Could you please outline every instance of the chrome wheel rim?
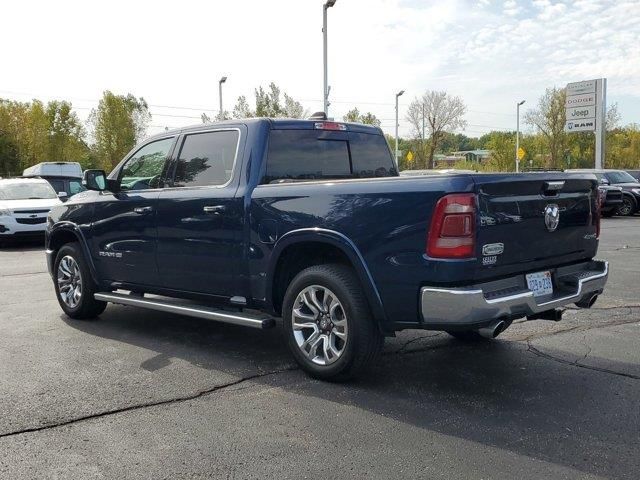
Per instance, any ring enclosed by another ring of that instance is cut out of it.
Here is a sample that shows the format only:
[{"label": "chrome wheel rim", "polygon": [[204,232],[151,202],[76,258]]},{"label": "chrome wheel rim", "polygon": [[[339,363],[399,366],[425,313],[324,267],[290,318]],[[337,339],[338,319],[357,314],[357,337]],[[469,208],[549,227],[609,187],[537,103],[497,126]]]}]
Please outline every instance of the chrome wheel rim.
[{"label": "chrome wheel rim", "polygon": [[348,328],[346,312],[338,298],[332,291],[325,287],[317,285],[312,285],[304,289],[298,294],[292,309],[292,328],[295,341],[302,354],[311,362],[318,365],[329,365],[337,361],[345,351],[348,339]]},{"label": "chrome wheel rim", "polygon": [[82,278],[78,264],[74,258],[70,256],[64,256],[59,263],[57,271],[57,282],[59,295],[63,303],[70,308],[76,308],[80,302],[82,295]]},{"label": "chrome wheel rim", "polygon": [[626,199],[624,199],[622,204],[619,208],[619,213],[623,215],[627,215],[631,212],[632,206],[630,201]]}]

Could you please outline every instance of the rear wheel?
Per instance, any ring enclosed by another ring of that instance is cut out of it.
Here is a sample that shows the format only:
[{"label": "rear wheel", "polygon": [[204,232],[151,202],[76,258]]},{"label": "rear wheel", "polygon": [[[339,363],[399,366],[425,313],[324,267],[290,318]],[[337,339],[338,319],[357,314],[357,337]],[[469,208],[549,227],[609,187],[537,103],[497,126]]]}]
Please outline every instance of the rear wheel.
[{"label": "rear wheel", "polygon": [[94,297],[97,287],[92,278],[86,261],[78,243],[70,243],[63,246],[58,252],[54,265],[54,285],[58,301],[65,314],[74,319],[87,319],[95,317],[104,311],[107,306],[106,302],[97,301]]},{"label": "rear wheel", "polygon": [[283,327],[287,342],[298,364],[310,375],[321,379],[339,381],[350,379],[361,373],[375,362],[383,346],[384,337],[373,320],[368,304],[358,280],[350,268],[338,264],[312,266],[302,271],[293,279],[286,292],[283,304]]},{"label": "rear wheel", "polygon": [[635,205],[632,199],[626,196],[623,198],[623,202],[617,209],[617,214],[623,216],[629,216],[633,214],[635,209]]}]

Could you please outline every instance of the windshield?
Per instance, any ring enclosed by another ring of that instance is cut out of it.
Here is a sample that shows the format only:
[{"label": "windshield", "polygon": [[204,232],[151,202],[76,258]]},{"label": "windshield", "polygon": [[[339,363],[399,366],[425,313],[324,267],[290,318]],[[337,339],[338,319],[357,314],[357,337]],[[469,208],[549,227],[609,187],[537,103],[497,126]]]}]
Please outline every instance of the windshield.
[{"label": "windshield", "polygon": [[628,173],[624,171],[614,171],[612,172],[607,172],[606,177],[610,183],[614,184],[619,183],[637,183],[638,181],[632,176]]},{"label": "windshield", "polygon": [[37,199],[50,199],[57,198],[56,192],[53,189],[48,183],[38,183],[22,182],[20,183],[12,183],[1,185],[0,183],[0,200],[14,200]]}]

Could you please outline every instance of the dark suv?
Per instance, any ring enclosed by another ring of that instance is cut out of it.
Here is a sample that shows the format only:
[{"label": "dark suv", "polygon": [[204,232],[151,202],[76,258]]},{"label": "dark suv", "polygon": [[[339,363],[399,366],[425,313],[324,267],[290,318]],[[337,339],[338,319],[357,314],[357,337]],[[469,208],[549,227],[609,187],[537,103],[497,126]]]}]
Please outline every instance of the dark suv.
[{"label": "dark suv", "polygon": [[638,211],[640,207],[640,182],[626,171],[609,169],[580,169],[578,170],[566,170],[569,172],[593,173],[602,185],[611,185],[621,187],[623,192],[623,199],[622,203],[617,210],[618,215],[628,216],[632,215]]}]

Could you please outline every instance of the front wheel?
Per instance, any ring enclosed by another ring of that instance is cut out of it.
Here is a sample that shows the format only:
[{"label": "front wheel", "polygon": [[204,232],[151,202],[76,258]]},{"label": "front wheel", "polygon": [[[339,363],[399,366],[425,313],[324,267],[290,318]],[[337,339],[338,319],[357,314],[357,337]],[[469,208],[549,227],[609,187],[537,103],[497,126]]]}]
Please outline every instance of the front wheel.
[{"label": "front wheel", "polygon": [[352,269],[343,265],[332,264],[309,267],[298,274],[292,281],[285,294],[283,305],[283,327],[287,342],[298,364],[311,376],[326,380],[340,381],[352,378],[359,374],[374,363],[382,348],[384,341],[384,337],[373,320],[368,303],[357,278]]},{"label": "front wheel", "polygon": [[623,199],[623,203],[617,208],[617,214],[623,216],[629,216],[633,214],[635,209],[635,205],[631,198],[625,196]]},{"label": "front wheel", "polygon": [[67,316],[76,319],[85,319],[94,318],[105,310],[107,304],[94,298],[97,288],[91,276],[90,271],[79,244],[75,243],[69,243],[60,248],[54,264],[54,286],[59,304]]}]

